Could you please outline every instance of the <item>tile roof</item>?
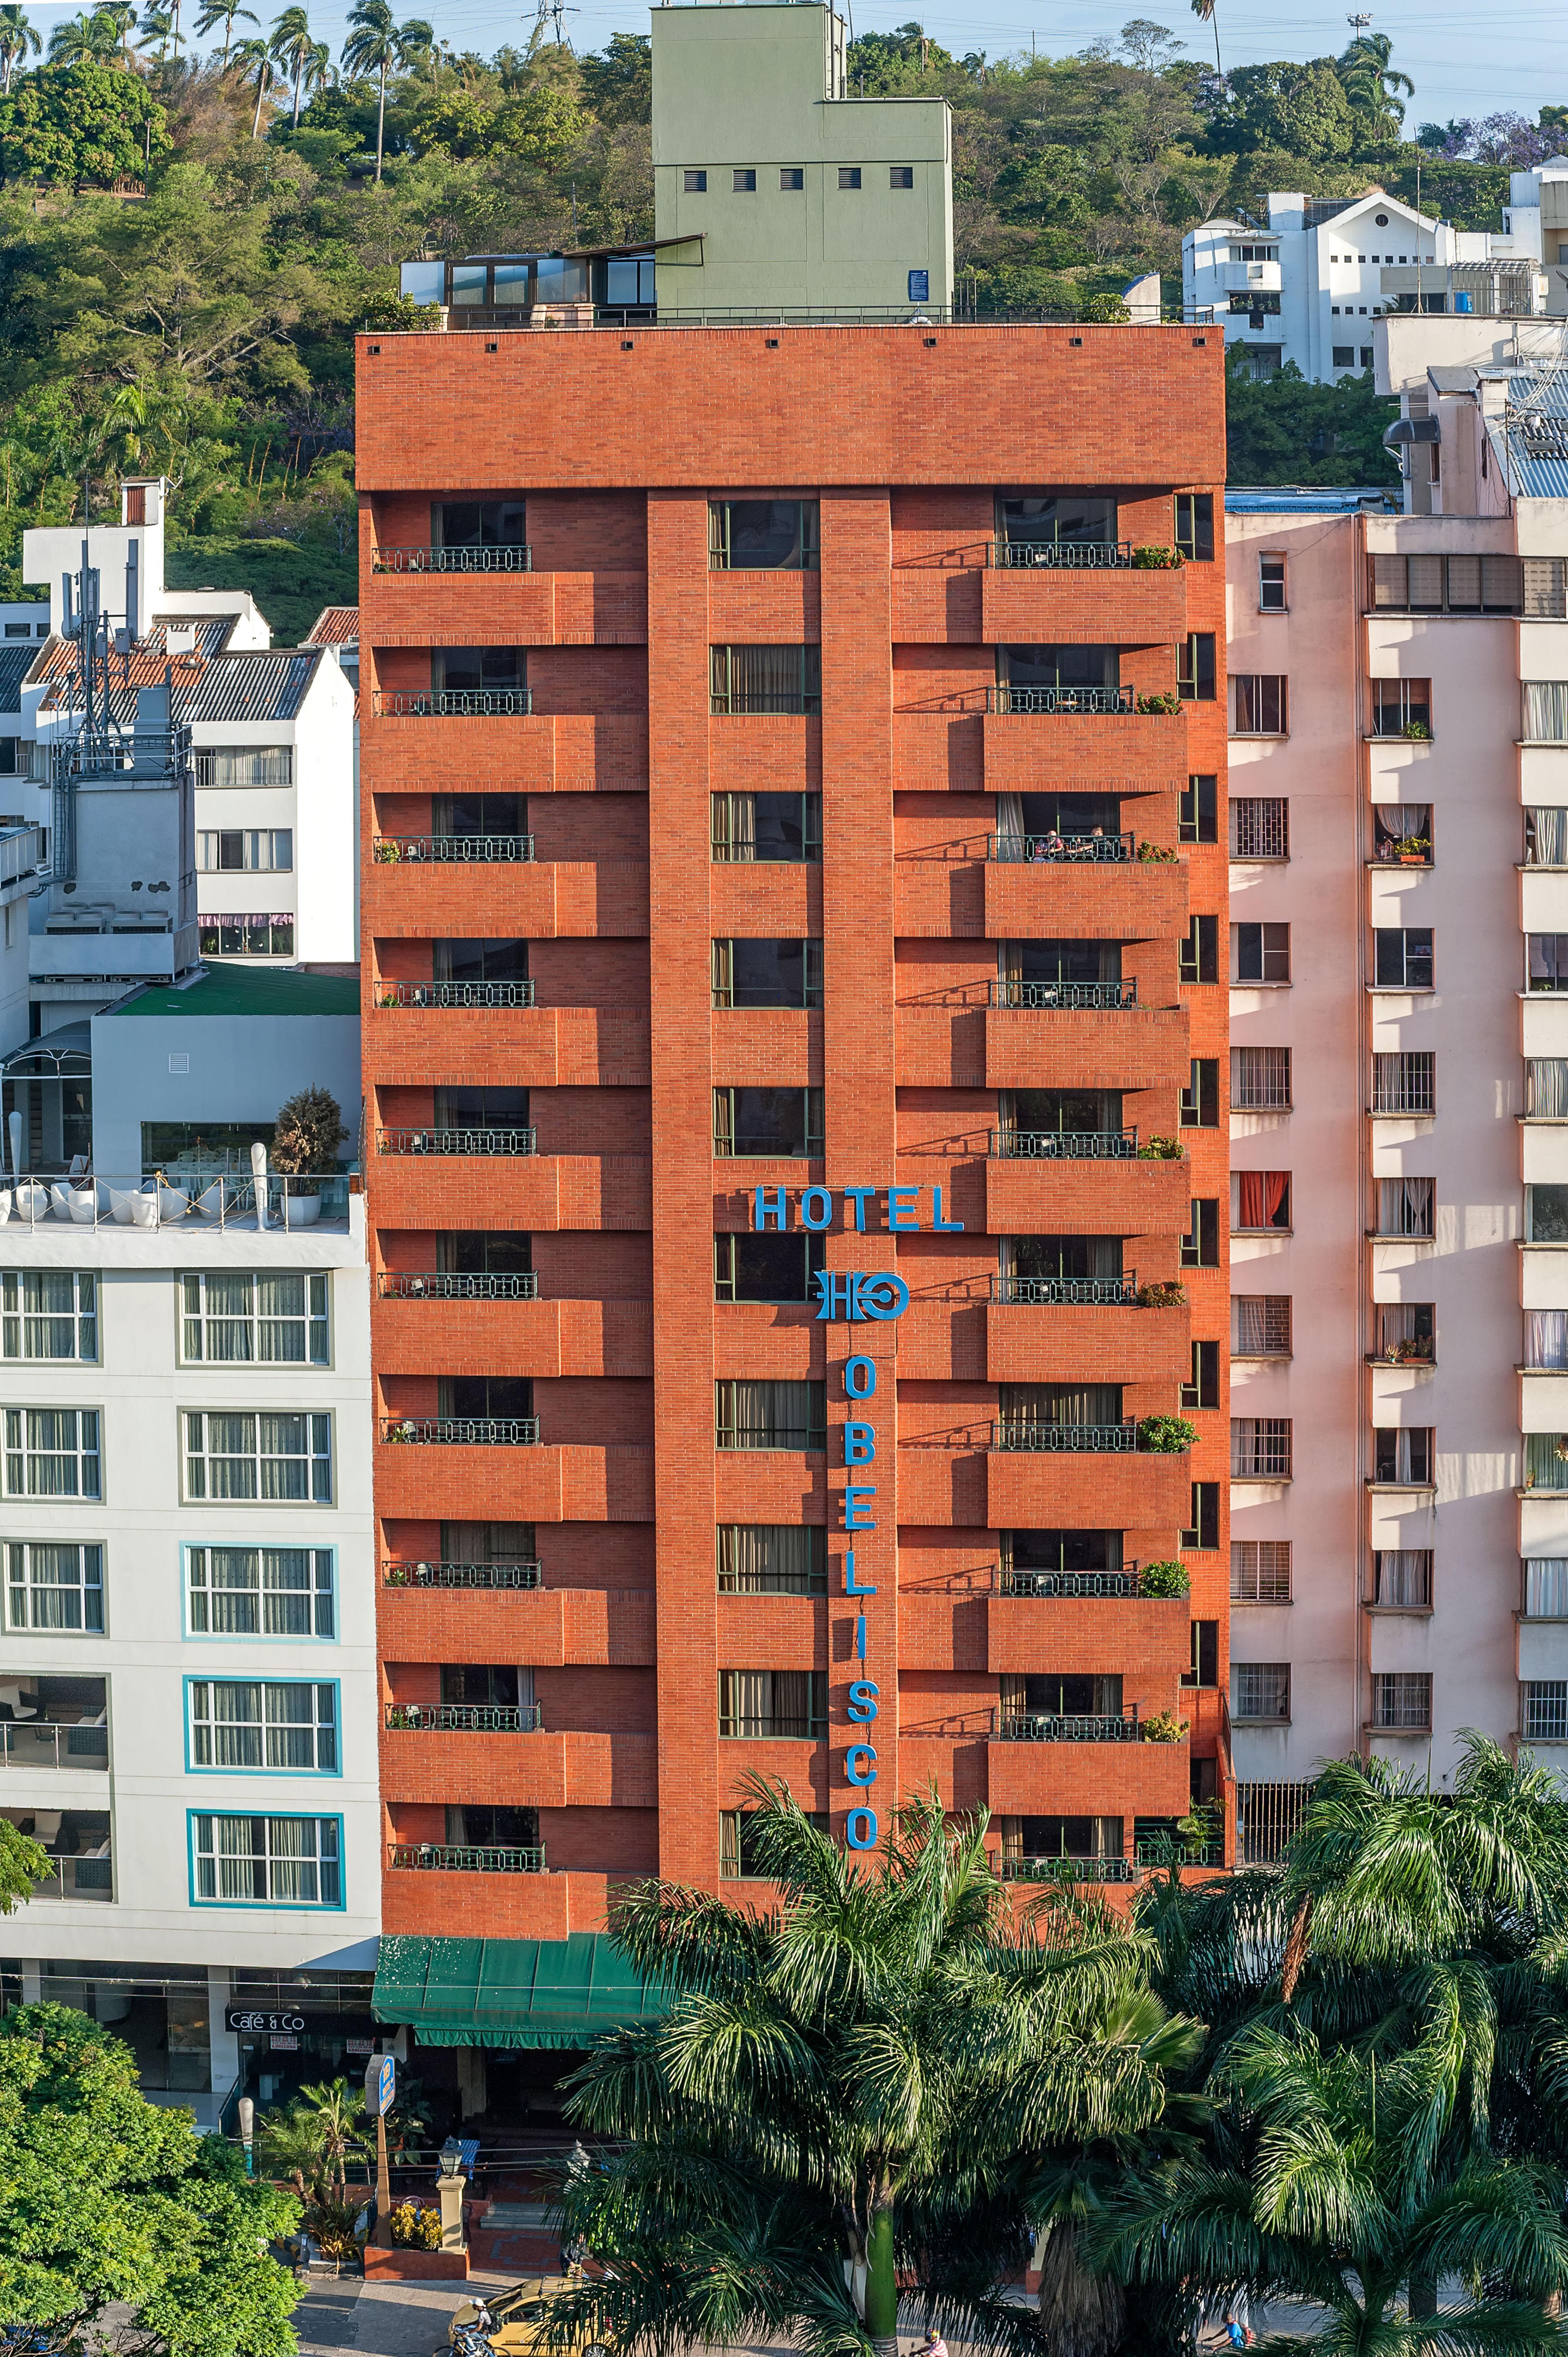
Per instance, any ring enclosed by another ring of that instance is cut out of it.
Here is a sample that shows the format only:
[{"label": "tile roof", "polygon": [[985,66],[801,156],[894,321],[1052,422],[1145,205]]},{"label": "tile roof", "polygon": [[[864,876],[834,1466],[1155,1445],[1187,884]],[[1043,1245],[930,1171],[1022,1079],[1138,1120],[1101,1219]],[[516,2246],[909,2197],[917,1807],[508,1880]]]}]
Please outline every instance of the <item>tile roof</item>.
[{"label": "tile roof", "polygon": [[36,649],[21,644],[0,644],[0,712],[19,715],[21,707],[20,695],[21,685],[31,668]]},{"label": "tile roof", "polygon": [[[295,718],[322,656],[318,649],[281,649],[215,652],[199,638],[196,653],[166,655],[161,623],[125,655],[111,658],[111,700],[116,723],[129,726],[134,718],[134,691],[140,686],[163,686],[166,671],[173,687],[173,717],[177,724],[285,721]],[[70,711],[78,668],[76,649],[70,641],[56,637],[39,653],[35,677],[48,683],[40,708],[46,712]],[[199,621],[199,633],[226,635],[231,617]]]},{"label": "tile roof", "polygon": [[339,606],[325,608],[305,640],[306,645],[342,644],[357,644],[360,637],[360,612],[357,606]]}]

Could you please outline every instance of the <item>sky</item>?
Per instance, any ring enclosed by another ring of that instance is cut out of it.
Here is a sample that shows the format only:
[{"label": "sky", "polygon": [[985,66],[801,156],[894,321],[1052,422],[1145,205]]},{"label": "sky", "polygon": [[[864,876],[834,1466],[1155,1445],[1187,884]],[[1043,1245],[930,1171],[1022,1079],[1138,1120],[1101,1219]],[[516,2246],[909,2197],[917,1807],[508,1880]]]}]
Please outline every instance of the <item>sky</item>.
[{"label": "sky", "polygon": [[[1391,36],[1394,60],[1417,84],[1406,124],[1513,111],[1533,120],[1542,102],[1568,103],[1568,12],[1558,0],[1501,0],[1477,13],[1474,0],[1383,0],[1372,9],[1371,29]],[[993,56],[1036,48],[1048,57],[1069,54],[1117,31],[1124,14],[1068,0],[1048,7],[1039,0],[983,0],[972,10],[938,3],[923,10],[917,0],[847,0],[855,31],[885,30],[917,17],[932,38],[957,55],[978,49]],[[1233,0],[1219,0],[1220,54],[1225,67],[1269,59],[1335,54],[1351,36],[1343,6],[1290,4],[1276,11]],[[503,42],[523,40],[533,23],[534,0],[495,5],[493,0],[407,0],[407,13],[427,16],[454,48],[491,52]],[[639,0],[582,0],[564,15],[567,37],[579,51],[601,47],[612,30],[646,31],[648,13]],[[1124,11],[1166,24],[1195,57],[1213,58],[1213,34],[1187,8],[1134,0]],[[340,48],[348,0],[306,0],[313,30]],[[76,10],[71,0],[28,0],[28,13],[44,34]],[[255,14],[269,23],[285,0],[254,0]]]}]

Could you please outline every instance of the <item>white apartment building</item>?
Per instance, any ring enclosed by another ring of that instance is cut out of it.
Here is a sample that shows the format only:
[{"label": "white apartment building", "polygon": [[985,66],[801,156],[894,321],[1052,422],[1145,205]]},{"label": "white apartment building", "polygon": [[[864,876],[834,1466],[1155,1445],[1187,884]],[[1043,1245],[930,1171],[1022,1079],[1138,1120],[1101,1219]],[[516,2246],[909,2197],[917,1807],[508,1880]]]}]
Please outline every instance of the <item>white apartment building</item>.
[{"label": "white apartment building", "polygon": [[1527,458],[1481,384],[1464,395],[1428,391],[1438,432],[1441,512],[1379,514],[1354,495],[1241,492],[1227,500],[1230,689],[1233,1406],[1232,1715],[1245,1856],[1273,1856],[1318,1760],[1368,1749],[1444,1782],[1468,1727],[1568,1762],[1568,468]]},{"label": "white apartment building", "polygon": [[1227,342],[1243,350],[1253,375],[1268,378],[1288,361],[1313,382],[1374,367],[1374,322],[1390,314],[1525,317],[1568,313],[1568,157],[1558,157],[1530,171],[1513,174],[1502,231],[1461,231],[1374,187],[1356,199],[1317,199],[1295,191],[1269,194],[1264,224],[1236,218],[1216,218],[1187,232],[1183,242],[1183,300],[1188,315],[1211,317],[1222,325]]},{"label": "white apartment building", "polygon": [[[0,1668],[0,1812],[45,1845],[54,1874],[0,1929],[0,1984],[11,2001],[48,1996],[86,2007],[132,2042],[148,2093],[191,2105],[209,2127],[242,2089],[264,2101],[304,2078],[356,2071],[375,2033],[369,2015],[381,1887],[368,1270],[363,1197],[345,1172],[285,1180],[225,1150],[241,1110],[268,1127],[281,1089],[317,1081],[335,1091],[352,1131],[359,1108],[355,985],[338,979],[230,968],[183,989],[142,989],[83,1024],[97,1077],[93,1175],[71,1179],[54,1165],[0,1186],[0,1503],[5,1624]],[[37,1041],[10,1057],[7,1094],[66,1090],[50,1070]],[[161,1183],[143,1183],[146,1145],[182,1145]],[[59,1112],[38,1126],[58,1140]]]}]

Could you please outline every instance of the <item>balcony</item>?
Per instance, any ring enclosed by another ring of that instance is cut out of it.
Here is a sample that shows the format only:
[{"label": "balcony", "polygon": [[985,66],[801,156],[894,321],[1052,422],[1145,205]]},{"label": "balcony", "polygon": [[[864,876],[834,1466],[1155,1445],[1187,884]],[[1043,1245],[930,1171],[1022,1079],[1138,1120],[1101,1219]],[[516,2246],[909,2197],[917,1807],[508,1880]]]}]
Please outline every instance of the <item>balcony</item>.
[{"label": "balcony", "polygon": [[389,1731],[481,1733],[532,1732],[542,1730],[542,1706],[537,1702],[510,1706],[491,1704],[388,1705],[384,1722]]},{"label": "balcony", "polygon": [[[1022,834],[993,834],[988,837],[987,858],[989,862],[1014,865],[1057,864],[1122,864],[1135,861],[1137,835],[1132,831],[1107,834],[1102,831],[1062,835],[1053,831],[1043,835]],[[1013,690],[1014,695],[1033,691]]]},{"label": "balcony", "polygon": [[1000,1159],[1136,1159],[1139,1156],[1136,1127],[1109,1131],[1069,1132],[993,1131],[990,1135],[990,1157]]},{"label": "balcony", "polygon": [[443,717],[486,718],[528,716],[532,712],[532,693],[527,687],[519,689],[378,690],[375,700],[377,715],[385,717]]},{"label": "balcony", "polygon": [[533,834],[468,834],[375,836],[373,840],[373,857],[380,864],[427,865],[517,864],[532,863],[535,857]]},{"label": "balcony", "polygon": [[1051,1743],[1137,1743],[1143,1740],[1135,1706],[1118,1713],[1090,1714],[1058,1714],[992,1711],[990,1733],[991,1740]]},{"label": "balcony", "polygon": [[1031,1278],[1001,1272],[993,1280],[993,1300],[1006,1306],[1137,1306],[1137,1285],[1135,1272],[1128,1272],[1116,1278],[1091,1279]]},{"label": "balcony", "polygon": [[29,1897],[33,1902],[47,1903],[53,1901],[112,1902],[114,1895],[111,1825],[108,1811],[67,1808],[44,1810],[12,1803],[0,1812],[13,1825],[24,1830],[41,1843],[48,1860],[48,1874],[34,1886]]},{"label": "balcony", "polygon": [[389,1866],[395,1870],[422,1870],[516,1874],[544,1874],[546,1870],[544,1847],[477,1847],[430,1844],[392,1845],[389,1849]]},{"label": "balcony", "polygon": [[[991,564],[1002,569],[1056,569],[1069,570],[1130,568],[1139,565],[1139,548],[1130,541],[1101,542],[1072,541],[1040,542],[993,540],[991,545]],[[1150,549],[1143,561],[1144,569],[1178,568],[1182,561],[1176,549]]]},{"label": "balcony", "polygon": [[994,981],[990,985],[992,1007],[1015,1010],[1122,1011],[1137,1007],[1137,984],[1135,976],[1114,982],[1079,983],[1064,982],[1034,982],[1012,979]]},{"label": "balcony", "polygon": [[180,1225],[187,1233],[272,1231],[290,1232],[322,1223],[347,1228],[350,1189],[359,1183],[343,1173],[289,1176],[270,1173],[263,1182],[211,1170],[187,1172],[177,1168],[145,1174],[102,1174],[76,1178],[55,1176],[20,1178],[0,1192],[0,1223],[26,1228],[69,1226],[155,1231]]},{"label": "balcony", "polygon": [[376,985],[376,1003],[381,1008],[460,1009],[532,1008],[534,1004],[534,985],[532,980],[511,981],[399,981]]},{"label": "balcony", "polygon": [[1138,1869],[1130,1859],[1112,1857],[1100,1858],[1060,1857],[1030,1857],[1004,1856],[1001,1864],[1004,1880],[1050,1883],[1130,1883],[1135,1878]]},{"label": "balcony", "polygon": [[0,1723],[0,1766],[20,1770],[107,1771],[109,1764],[109,1739],[107,1725],[84,1722],[28,1720]]},{"label": "balcony", "polygon": [[999,1451],[1060,1453],[1130,1453],[1137,1450],[1138,1425],[1133,1419],[1111,1425],[1051,1424],[1029,1419],[993,1419],[990,1448]]},{"label": "balcony", "polygon": [[996,1592],[1001,1595],[1034,1598],[1062,1599],[1135,1599],[1143,1593],[1135,1566],[1117,1571],[1078,1572],[1048,1571],[999,1567],[996,1576]]},{"label": "balcony", "polygon": [[392,1588],[497,1590],[540,1589],[542,1582],[542,1566],[539,1559],[523,1559],[510,1563],[475,1563],[393,1559],[383,1566],[383,1584]]},{"label": "balcony", "polygon": [[501,1418],[438,1415],[431,1416],[383,1416],[380,1435],[383,1443],[446,1446],[534,1446],[540,1441],[540,1426],[537,1417],[505,1417]]},{"label": "balcony", "polygon": [[1022,685],[996,685],[986,689],[988,713],[1003,715],[1059,715],[1078,716],[1133,716],[1136,710],[1133,687],[1058,687]]},{"label": "balcony", "polygon": [[381,1271],[378,1289],[381,1298],[439,1301],[466,1300],[536,1300],[538,1280],[536,1272],[433,1272]]},{"label": "balcony", "polygon": [[397,1127],[381,1129],[377,1132],[378,1153],[390,1156],[475,1157],[532,1157],[537,1153],[536,1130],[532,1126],[509,1128],[482,1126],[459,1128]]},{"label": "balcony", "polygon": [[532,549],[527,544],[482,546],[430,548],[411,546],[377,546],[372,552],[371,571],[378,574],[443,574],[513,573],[532,571]]}]

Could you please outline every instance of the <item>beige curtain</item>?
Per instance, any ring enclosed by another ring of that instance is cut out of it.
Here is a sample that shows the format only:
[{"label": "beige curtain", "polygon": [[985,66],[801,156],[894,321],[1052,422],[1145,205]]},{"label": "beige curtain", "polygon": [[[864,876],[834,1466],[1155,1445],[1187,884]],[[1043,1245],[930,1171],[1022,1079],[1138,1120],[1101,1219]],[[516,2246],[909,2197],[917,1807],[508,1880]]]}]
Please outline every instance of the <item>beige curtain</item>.
[{"label": "beige curtain", "polygon": [[1022,797],[1015,793],[1000,793],[995,797],[996,812],[996,856],[999,860],[1020,861],[1025,857],[1025,828]]}]

